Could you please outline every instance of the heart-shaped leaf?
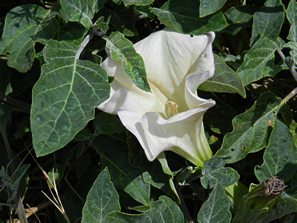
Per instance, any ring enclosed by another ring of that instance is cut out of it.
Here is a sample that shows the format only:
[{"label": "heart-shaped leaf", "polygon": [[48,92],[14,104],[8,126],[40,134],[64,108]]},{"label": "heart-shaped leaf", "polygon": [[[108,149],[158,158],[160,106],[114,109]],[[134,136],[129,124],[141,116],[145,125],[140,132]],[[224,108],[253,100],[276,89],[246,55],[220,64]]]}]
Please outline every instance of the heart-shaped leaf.
[{"label": "heart-shaped leaf", "polygon": [[70,43],[62,41],[61,42],[50,40],[44,50],[44,56],[46,63],[42,68],[41,76],[33,88],[32,96],[33,100],[31,110],[31,124],[34,148],[37,156],[43,156],[59,149],[73,139],[76,134],[86,125],[88,121],[94,118],[95,107],[97,106],[109,97],[109,86],[106,71],[100,65],[87,61],[82,61],[75,58],[79,47]]}]

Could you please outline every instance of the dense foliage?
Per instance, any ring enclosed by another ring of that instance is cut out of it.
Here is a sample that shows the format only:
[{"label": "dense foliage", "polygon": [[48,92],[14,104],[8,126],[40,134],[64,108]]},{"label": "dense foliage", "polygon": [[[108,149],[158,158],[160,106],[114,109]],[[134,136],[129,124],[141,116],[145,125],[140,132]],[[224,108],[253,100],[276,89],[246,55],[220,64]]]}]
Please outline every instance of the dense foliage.
[{"label": "dense foliage", "polygon": [[[23,1],[2,1],[0,23],[0,167],[0,222],[17,219],[23,222],[134,222],[197,222],[201,223],[280,222],[297,222],[297,131],[296,74],[295,67],[297,60],[297,4],[296,0],[127,0],[71,0],[49,1],[27,0]],[[132,44],[167,26],[180,33],[192,35],[201,35],[214,30],[216,37],[213,43],[215,75],[198,87],[198,95],[203,98],[216,100],[216,105],[207,111],[203,117],[205,133],[214,156],[204,162],[203,166],[196,166],[177,154],[167,151],[152,162],[148,161],[142,148],[135,136],[125,128],[118,117],[95,109],[98,105],[108,99],[113,78],[109,78],[100,63],[107,57],[105,46],[109,48],[114,60],[124,60],[126,73],[140,89],[150,92],[141,58],[135,51]]]}]

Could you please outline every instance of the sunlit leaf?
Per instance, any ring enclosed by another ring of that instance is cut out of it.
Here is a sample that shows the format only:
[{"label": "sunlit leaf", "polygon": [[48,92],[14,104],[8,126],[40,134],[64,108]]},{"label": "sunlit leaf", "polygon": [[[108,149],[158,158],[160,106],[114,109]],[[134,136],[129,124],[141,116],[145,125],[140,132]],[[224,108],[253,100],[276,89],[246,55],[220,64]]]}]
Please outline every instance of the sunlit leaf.
[{"label": "sunlit leaf", "polygon": [[257,11],[254,15],[254,20],[251,41],[251,45],[253,45],[260,37],[262,35],[275,42],[280,32],[285,16],[282,5],[282,1],[280,0],[267,0],[264,6]]},{"label": "sunlit leaf", "polygon": [[274,64],[274,54],[278,47],[276,43],[272,41],[265,37],[260,38],[247,53],[244,58],[243,64],[238,68],[237,72],[243,82],[244,86],[248,85],[252,82],[260,79],[265,76],[269,76],[273,77],[282,69]]},{"label": "sunlit leaf", "polygon": [[226,163],[233,163],[238,161],[242,159],[249,153],[254,153],[266,147],[271,131],[272,127],[275,122],[276,116],[282,106],[281,101],[274,93],[270,92],[266,92],[261,94],[259,98],[249,110],[244,113],[239,115],[234,118],[232,122],[233,126],[233,132],[226,134],[224,138],[222,147],[217,153],[217,155],[222,156],[232,156]]},{"label": "sunlit leaf", "polygon": [[260,183],[261,182],[268,178],[272,176],[277,176],[285,182],[292,178],[297,168],[296,164],[297,156],[297,150],[292,139],[291,135],[287,126],[277,119],[273,129],[269,142],[264,154],[264,163],[260,166],[255,167],[255,174]]},{"label": "sunlit leaf", "polygon": [[5,18],[5,23],[3,35],[0,41],[0,54],[4,54],[7,52],[9,53],[8,58],[8,66],[12,67],[16,69],[21,72],[27,72],[32,66],[35,55],[35,51],[34,46],[37,41],[45,44],[47,40],[53,38],[59,27],[59,26],[55,18],[55,14],[48,10],[36,5],[23,5],[14,8],[9,12]]},{"label": "sunlit leaf", "polygon": [[236,72],[227,65],[225,63],[219,56],[215,54],[214,56],[215,66],[215,73],[213,77],[204,82],[199,86],[199,90],[203,90],[206,91],[224,93],[222,92],[231,93],[238,93],[243,97],[247,96],[246,95],[245,90],[242,82],[240,78]]},{"label": "sunlit leaf", "polygon": [[82,212],[82,222],[90,222],[97,223],[102,222],[107,214],[116,211],[120,211],[119,196],[111,181],[110,182],[110,177],[107,167],[98,176],[88,194],[87,199]]},{"label": "sunlit leaf", "polygon": [[293,58],[295,63],[297,63],[297,2],[293,0],[291,0],[288,6],[286,15],[291,25],[290,27],[289,34],[287,37],[287,39],[291,40],[287,46],[291,48],[290,54]]},{"label": "sunlit leaf", "polygon": [[146,75],[145,66],[142,58],[135,50],[132,43],[124,37],[124,35],[118,32],[116,32],[111,34],[107,40],[107,42],[106,47],[110,49],[111,53],[111,58],[114,60],[123,60],[124,66],[124,70],[127,75],[133,82],[136,86],[145,91],[150,91],[150,88],[146,78]]},{"label": "sunlit leaf", "polygon": [[197,219],[199,223],[228,223],[231,221],[231,217],[232,217],[230,210],[229,212],[230,204],[223,187],[219,184],[217,184],[214,188],[212,192],[206,202],[203,203],[201,208],[198,214],[198,219]]},{"label": "sunlit leaf", "polygon": [[127,6],[132,5],[143,6],[148,5],[154,2],[154,0],[123,0],[123,1],[126,7]]},{"label": "sunlit leaf", "polygon": [[170,0],[164,4],[161,8],[153,8],[154,13],[156,14],[161,22],[167,26],[172,28],[181,33],[186,33],[196,35],[200,35],[210,31],[219,31],[223,29],[228,25],[225,18],[221,12],[216,13],[205,17],[200,18],[199,11],[199,5],[198,1],[194,0],[190,0],[186,1],[182,0]]},{"label": "sunlit leaf", "polygon": [[225,187],[229,186],[233,184],[238,180],[240,176],[239,175],[235,170],[230,167],[224,167],[226,157],[223,157],[215,156],[210,159],[205,161],[204,166],[203,164],[202,172],[203,176],[201,178],[200,177],[202,186],[206,189],[210,188],[210,189],[214,187],[217,183],[224,187]]},{"label": "sunlit leaf", "polygon": [[90,0],[82,2],[83,1],[77,0],[61,0],[60,2],[65,14],[64,15],[71,21],[80,23],[87,28],[90,28],[94,14],[98,6],[97,5],[97,0]]},{"label": "sunlit leaf", "polygon": [[150,209],[142,214],[130,214],[119,212],[114,212],[107,215],[106,218],[108,222],[131,223],[146,222],[150,223],[148,222],[155,223],[153,222],[164,223],[170,223],[168,222],[180,223],[184,222],[184,217],[178,205],[169,198],[165,196],[160,196],[159,200],[151,202],[150,205]]},{"label": "sunlit leaf", "polygon": [[200,7],[199,11],[200,13],[200,17],[203,17],[211,14],[217,11],[222,8],[226,1],[226,0],[215,1],[211,0],[200,0]]},{"label": "sunlit leaf", "polygon": [[44,56],[46,63],[42,68],[40,80],[34,86],[32,95],[33,101],[31,109],[31,124],[33,139],[33,143],[36,154],[40,156],[48,154],[59,149],[68,143],[86,124],[90,120],[94,118],[95,107],[105,100],[109,97],[109,85],[107,81],[107,76],[105,70],[97,64],[87,61],[82,61],[75,58],[77,52],[79,47],[67,42],[59,42],[50,40],[44,50]]}]

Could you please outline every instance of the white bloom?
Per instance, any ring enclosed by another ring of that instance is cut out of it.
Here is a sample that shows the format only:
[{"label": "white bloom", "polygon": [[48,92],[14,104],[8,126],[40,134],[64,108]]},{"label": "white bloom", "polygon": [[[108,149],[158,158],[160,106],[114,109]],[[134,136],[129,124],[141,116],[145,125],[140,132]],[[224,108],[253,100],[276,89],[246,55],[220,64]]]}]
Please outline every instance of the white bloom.
[{"label": "white bloom", "polygon": [[122,61],[114,61],[109,57],[102,63],[102,67],[106,70],[109,76],[115,76],[111,86],[111,94],[109,99],[98,106],[99,109],[112,114],[117,114],[126,128],[136,136],[143,148],[148,159],[152,161],[163,151],[170,150],[182,156],[198,166],[202,166],[205,160],[210,158],[212,154],[205,136],[203,124],[203,114],[211,107],[215,105],[215,101],[211,100],[206,100],[198,97],[196,91],[199,85],[214,75],[214,64],[212,48],[212,43],[214,39],[214,33],[212,32],[204,35],[191,37],[190,35],[182,34],[168,30],[163,30],[154,33],[134,45],[135,49],[142,57],[144,61],[151,92],[146,92],[136,87],[124,72]]}]

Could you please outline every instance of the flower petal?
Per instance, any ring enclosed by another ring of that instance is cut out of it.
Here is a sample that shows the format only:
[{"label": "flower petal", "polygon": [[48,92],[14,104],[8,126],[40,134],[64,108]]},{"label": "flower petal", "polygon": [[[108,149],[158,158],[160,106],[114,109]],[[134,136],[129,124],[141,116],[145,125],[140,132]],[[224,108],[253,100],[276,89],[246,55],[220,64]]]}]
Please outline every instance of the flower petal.
[{"label": "flower petal", "polygon": [[163,119],[155,113],[146,113],[142,118],[141,123],[144,133],[147,146],[144,147],[147,158],[151,161],[155,159],[161,152],[171,150],[187,159],[194,164],[198,166],[202,166],[205,160],[211,158],[212,154],[211,150],[208,147],[207,141],[205,137],[202,119],[204,114],[208,108],[199,108],[197,109],[193,109],[186,112],[180,113],[168,120]]},{"label": "flower petal", "polygon": [[163,30],[154,33],[134,45],[135,49],[142,57],[146,67],[147,76],[152,92],[159,98],[164,97],[171,101],[173,101],[178,104],[180,112],[188,110],[187,105],[184,100],[185,80],[188,75],[197,71],[208,71],[210,75],[209,77],[212,77],[214,73],[214,62],[212,50],[212,43],[214,39],[214,33],[212,32],[204,35],[191,37],[189,34],[181,34],[174,31],[167,30]]},{"label": "flower petal", "polygon": [[111,84],[111,89],[110,98],[98,106],[98,108],[106,112],[113,114],[118,114],[118,110],[122,105],[126,97],[126,93],[120,89],[128,89],[129,93],[134,95],[134,99],[140,102],[142,106],[146,110],[142,113],[144,114],[145,111],[159,111],[164,112],[165,107],[161,105],[163,104],[156,98],[156,96],[149,92],[142,91],[142,90],[135,86],[131,79],[125,74],[122,61],[115,61],[108,57],[102,64],[102,66],[107,72],[108,76],[114,76],[114,80]]},{"label": "flower petal", "polygon": [[162,151],[170,150],[184,157],[193,163],[201,166],[205,160],[210,158],[212,154],[205,137],[203,125],[203,114],[216,103],[212,100],[207,100],[199,98],[193,93],[200,83],[203,82],[201,77],[207,78],[209,74],[208,72],[197,72],[188,76],[186,80],[186,90],[189,95],[188,99],[194,108],[184,112],[175,115],[167,120],[163,119],[156,112],[146,112],[145,108],[135,99],[133,94],[128,93],[125,101],[118,111],[118,114],[125,127],[136,136],[143,148],[148,160],[153,161]]}]

